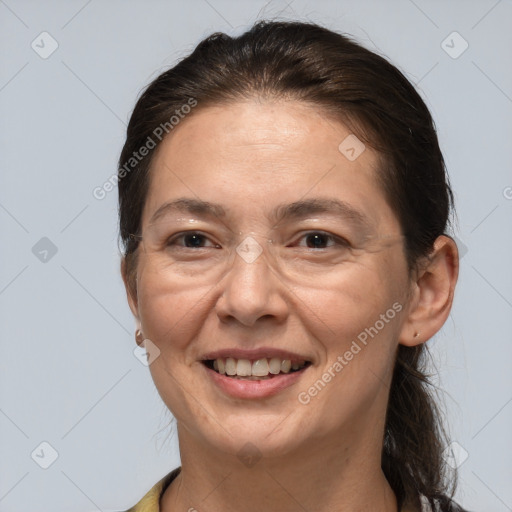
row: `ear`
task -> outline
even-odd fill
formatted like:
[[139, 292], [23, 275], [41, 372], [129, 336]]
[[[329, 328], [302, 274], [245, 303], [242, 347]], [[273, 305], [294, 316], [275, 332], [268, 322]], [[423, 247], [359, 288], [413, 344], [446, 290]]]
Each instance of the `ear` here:
[[129, 306], [132, 313], [137, 321], [137, 328], [141, 329], [138, 309], [138, 305], [137, 292], [136, 281], [128, 273], [126, 258], [123, 256], [121, 260], [120, 268]]
[[443, 235], [436, 239], [432, 253], [425, 259], [412, 284], [411, 296], [407, 316], [399, 335], [399, 343], [408, 346], [414, 346], [425, 342], [437, 333], [446, 321], [452, 306], [459, 268], [459, 258], [457, 246], [454, 240], [450, 237]]

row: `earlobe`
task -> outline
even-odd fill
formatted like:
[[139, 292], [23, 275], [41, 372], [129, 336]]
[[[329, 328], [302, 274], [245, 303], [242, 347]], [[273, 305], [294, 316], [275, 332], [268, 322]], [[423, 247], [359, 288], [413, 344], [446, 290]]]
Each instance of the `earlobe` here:
[[137, 345], [142, 346], [142, 345], [144, 341], [144, 336], [140, 328], [137, 328], [135, 332], [135, 338]]
[[459, 262], [457, 247], [453, 239], [445, 235], [441, 235], [436, 239], [433, 250], [418, 275], [413, 290], [408, 313], [399, 336], [399, 343], [408, 346], [416, 346], [429, 340], [439, 331], [447, 319], [453, 303], [454, 291], [458, 276]]

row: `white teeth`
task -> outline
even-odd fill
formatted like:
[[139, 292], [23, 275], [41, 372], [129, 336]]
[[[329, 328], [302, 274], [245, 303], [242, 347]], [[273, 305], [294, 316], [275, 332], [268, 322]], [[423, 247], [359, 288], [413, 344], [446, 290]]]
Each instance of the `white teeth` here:
[[270, 373], [276, 375], [280, 373], [281, 369], [281, 360], [278, 358], [271, 358], [268, 364]]
[[235, 359], [231, 358], [227, 358], [225, 364], [225, 370], [227, 375], [232, 376], [233, 376], [237, 374], [237, 363]]
[[252, 365], [252, 375], [255, 376], [267, 376], [269, 372], [269, 365], [267, 359], [260, 359], [255, 361]]
[[289, 372], [291, 368], [291, 361], [289, 360], [282, 360], [281, 365], [281, 371], [284, 373], [289, 373]]
[[259, 359], [252, 362], [248, 359], [236, 359], [229, 357], [225, 359], [221, 358], [213, 360], [213, 369], [223, 375], [227, 374], [229, 376], [249, 378], [253, 377], [256, 378], [269, 378], [269, 375], [277, 375], [280, 373], [288, 373], [292, 370], [296, 371], [301, 369], [306, 365], [305, 361], [298, 363], [291, 364], [291, 360], [287, 359], [284, 360], [276, 357], [268, 359], [264, 358]]
[[251, 370], [252, 366], [250, 360], [246, 359], [239, 359], [237, 363], [236, 370], [236, 374], [239, 376], [251, 376]]

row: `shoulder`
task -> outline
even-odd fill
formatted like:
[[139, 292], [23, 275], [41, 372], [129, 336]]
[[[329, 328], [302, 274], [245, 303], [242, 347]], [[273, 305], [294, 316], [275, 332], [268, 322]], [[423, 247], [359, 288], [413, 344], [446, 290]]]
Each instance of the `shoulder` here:
[[180, 466], [169, 473], [156, 483], [142, 498], [139, 502], [129, 509], [123, 512], [159, 512], [160, 509], [159, 504], [160, 497], [173, 480], [177, 477], [181, 470]]

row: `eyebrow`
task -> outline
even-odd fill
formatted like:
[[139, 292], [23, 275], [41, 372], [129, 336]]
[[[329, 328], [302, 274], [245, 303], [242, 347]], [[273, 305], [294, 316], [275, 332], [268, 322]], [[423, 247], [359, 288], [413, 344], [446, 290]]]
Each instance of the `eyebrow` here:
[[[277, 205], [269, 215], [269, 219], [277, 223], [289, 220], [298, 220], [306, 218], [312, 215], [324, 213], [331, 214], [349, 221], [364, 228], [370, 227], [371, 223], [368, 217], [348, 203], [339, 199], [329, 198], [314, 198], [301, 200], [291, 203]], [[226, 218], [227, 212], [220, 204], [204, 201], [199, 199], [182, 197], [165, 203], [158, 208], [149, 220], [151, 224], [166, 216], [175, 213], [188, 213], [206, 217]]]
[[213, 217], [226, 217], [226, 211], [221, 205], [197, 199], [189, 198], [181, 198], [164, 203], [155, 211], [150, 220], [150, 225], [163, 217], [177, 212], [180, 213], [189, 213], [202, 216]]
[[272, 211], [271, 218], [277, 222], [281, 222], [285, 220], [298, 220], [306, 218], [316, 214], [324, 213], [334, 215], [343, 219], [351, 221], [361, 227], [371, 227], [370, 219], [360, 211], [348, 203], [339, 199], [329, 198], [313, 198], [311, 199], [301, 200], [288, 204], [283, 204], [279, 205]]

